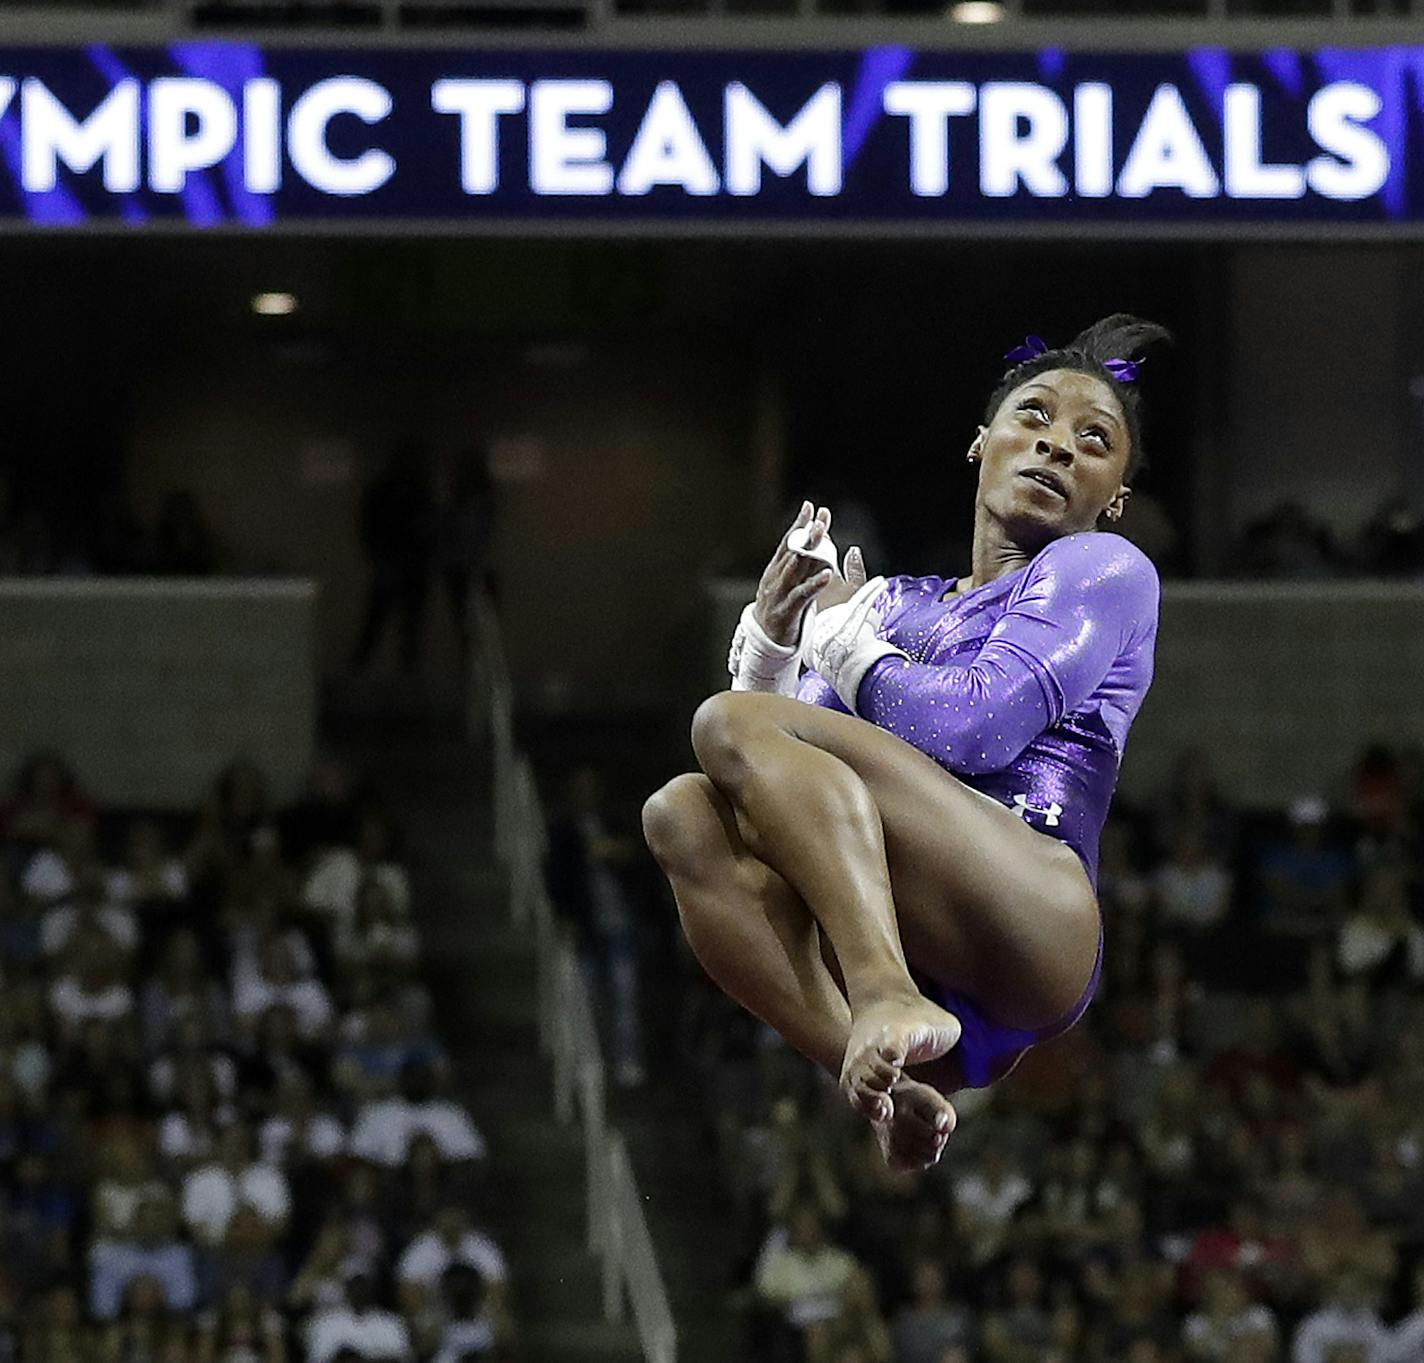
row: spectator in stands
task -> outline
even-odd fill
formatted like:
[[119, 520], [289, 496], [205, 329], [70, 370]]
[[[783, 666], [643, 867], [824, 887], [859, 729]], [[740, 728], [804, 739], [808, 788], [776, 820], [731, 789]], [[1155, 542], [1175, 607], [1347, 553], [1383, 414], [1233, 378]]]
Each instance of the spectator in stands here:
[[1336, 960], [1340, 971], [1347, 977], [1364, 976], [1376, 987], [1403, 980], [1415, 985], [1424, 982], [1424, 927], [1413, 917], [1411, 899], [1411, 869], [1403, 847], [1396, 842], [1373, 847], [1364, 861], [1355, 909], [1340, 925], [1336, 945]]
[[452, 1264], [463, 1264], [477, 1271], [487, 1285], [502, 1285], [508, 1277], [504, 1256], [490, 1237], [472, 1225], [467, 1212], [462, 1207], [450, 1206], [441, 1210], [433, 1225], [413, 1239], [400, 1257], [396, 1270], [398, 1281], [434, 1287]]
[[53, 1070], [51, 1054], [41, 1038], [42, 1021], [35, 1006], [33, 989], [20, 990], [7, 980], [7, 989], [0, 992], [0, 1076], [13, 1083], [31, 1108], [39, 1108], [45, 1098]]
[[161, 1303], [173, 1311], [191, 1311], [198, 1297], [193, 1250], [179, 1238], [173, 1203], [164, 1190], [146, 1196], [134, 1215], [130, 1234], [99, 1237], [90, 1250], [90, 1312], [97, 1321], [111, 1321], [118, 1317], [133, 1284], [146, 1281], [156, 1285]]
[[1237, 572], [1242, 576], [1257, 577], [1319, 578], [1337, 575], [1343, 569], [1343, 558], [1329, 529], [1324, 522], [1314, 517], [1296, 499], [1284, 499], [1266, 515], [1247, 526], [1241, 538], [1236, 557]]
[[1326, 1284], [1324, 1305], [1307, 1315], [1299, 1324], [1292, 1344], [1291, 1363], [1339, 1363], [1341, 1348], [1361, 1350], [1364, 1363], [1390, 1363], [1390, 1336], [1376, 1309], [1376, 1297], [1366, 1277], [1352, 1267], [1346, 1266]]
[[813, 1208], [803, 1206], [793, 1210], [784, 1227], [774, 1228], [763, 1247], [756, 1271], [756, 1291], [759, 1299], [804, 1350], [806, 1329], [820, 1321], [830, 1320], [841, 1310], [849, 1283], [857, 1268], [856, 1261], [847, 1251], [827, 1240], [824, 1226]]
[[345, 1350], [350, 1350], [356, 1358], [384, 1363], [406, 1363], [414, 1357], [408, 1330], [400, 1316], [379, 1305], [375, 1279], [367, 1273], [356, 1273], [345, 1281], [343, 1302], [317, 1309], [305, 1326], [308, 1363], [334, 1363]]
[[400, 908], [388, 885], [377, 875], [368, 874], [361, 881], [357, 890], [353, 914], [337, 923], [334, 944], [341, 968], [346, 971], [368, 968], [380, 969], [384, 967], [407, 968], [414, 964], [419, 952], [419, 941], [413, 924]]
[[610, 1046], [616, 1081], [628, 1088], [643, 1083], [636, 924], [631, 903], [620, 875], [640, 849], [634, 840], [611, 830], [603, 783], [595, 769], [583, 766], [572, 773], [565, 787], [563, 807], [550, 826], [548, 864], [549, 890], [559, 911], [574, 925], [589, 977], [610, 1015]]
[[124, 1240], [135, 1227], [140, 1211], [152, 1201], [167, 1196], [166, 1185], [155, 1176], [147, 1147], [135, 1141], [119, 1141], [99, 1152], [97, 1162], [102, 1173], [94, 1187], [93, 1206], [93, 1230], [98, 1237]]
[[130, 1017], [134, 1010], [134, 995], [125, 978], [126, 964], [121, 950], [104, 930], [96, 925], [86, 924], [77, 928], [65, 953], [67, 967], [49, 989], [49, 1006], [63, 1038], [73, 1039], [87, 1022], [115, 1023]]
[[204, 1246], [199, 1252], [198, 1269], [203, 1301], [222, 1301], [236, 1288], [265, 1303], [280, 1301], [287, 1284], [287, 1268], [279, 1244], [281, 1224], [270, 1220], [248, 1203], [235, 1208], [220, 1240]]
[[987, 1363], [1036, 1363], [1048, 1353], [1052, 1340], [1052, 1323], [1045, 1282], [1039, 1266], [1032, 1258], [1018, 1257], [1009, 1264], [1003, 1280], [1004, 1301], [986, 1314], [983, 1324], [983, 1350]]
[[285, 1225], [292, 1204], [286, 1179], [278, 1168], [252, 1159], [250, 1132], [243, 1123], [235, 1121], [220, 1131], [215, 1159], [194, 1169], [184, 1181], [182, 1193], [183, 1220], [201, 1245], [211, 1246], [220, 1243], [239, 1208], [250, 1208], [276, 1233]]
[[805, 1338], [807, 1363], [887, 1363], [892, 1363], [894, 1352], [893, 1341], [877, 1302], [873, 1278], [863, 1268], [857, 1267], [848, 1280], [838, 1314], [828, 1319], [816, 1322], [807, 1327]]
[[215, 1307], [198, 1317], [198, 1341], [195, 1363], [286, 1363], [287, 1353], [284, 1324], [280, 1313], [272, 1307], [261, 1303], [249, 1290], [233, 1286]]
[[129, 823], [124, 863], [108, 872], [105, 889], [108, 901], [115, 904], [134, 906], [171, 904], [185, 899], [188, 892], [188, 878], [185, 863], [170, 854], [160, 827], [153, 819], [139, 818]]
[[1183, 1329], [1183, 1342], [1188, 1358], [1206, 1363], [1221, 1363], [1239, 1356], [1243, 1345], [1253, 1343], [1257, 1356], [1273, 1357], [1279, 1332], [1275, 1314], [1264, 1304], [1251, 1298], [1240, 1275], [1230, 1269], [1218, 1268], [1205, 1275], [1200, 1308], [1186, 1317]]
[[1177, 755], [1167, 787], [1153, 804], [1152, 815], [1153, 842], [1159, 855], [1171, 846], [1181, 828], [1190, 827], [1196, 830], [1211, 851], [1225, 860], [1230, 860], [1234, 848], [1237, 826], [1236, 812], [1224, 794], [1208, 753], [1202, 746], [1188, 746]]
[[1032, 1185], [1008, 1152], [1000, 1144], [993, 1144], [985, 1151], [979, 1168], [967, 1173], [954, 1182], [954, 1195], [959, 1230], [969, 1248], [970, 1260], [979, 1267], [996, 1258], [1007, 1247], [1011, 1224], [1032, 1196]]
[[258, 1017], [277, 1007], [290, 1010], [302, 1041], [311, 1042], [322, 1039], [334, 1020], [334, 1009], [328, 992], [319, 979], [302, 972], [294, 945], [286, 934], [270, 930], [261, 945], [255, 970], [235, 966], [232, 986], [234, 1011], [239, 1021], [250, 1028]]
[[486, 1283], [477, 1270], [458, 1262], [448, 1267], [441, 1279], [440, 1291], [443, 1308], [431, 1363], [468, 1363], [472, 1360], [494, 1355], [510, 1338], [509, 1326], [489, 1307]]
[[259, 769], [249, 761], [241, 760], [229, 764], [219, 775], [200, 810], [197, 827], [184, 857], [194, 891], [210, 899], [228, 887], [228, 879], [248, 858], [263, 837], [277, 838], [266, 781]]
[[366, 668], [393, 617], [398, 617], [401, 664], [406, 671], [414, 670], [421, 654], [425, 609], [429, 593], [435, 534], [435, 512], [425, 451], [409, 445], [392, 452], [384, 472], [365, 486], [360, 503], [360, 542], [369, 564], [370, 578], [360, 635], [352, 659], [353, 670]]
[[1330, 810], [1318, 796], [1303, 796], [1290, 804], [1288, 838], [1266, 844], [1258, 856], [1257, 872], [1262, 894], [1260, 913], [1262, 929], [1277, 939], [1317, 937], [1334, 929], [1343, 914], [1352, 869], [1348, 853], [1327, 839], [1326, 826]]
[[964, 1302], [948, 1298], [944, 1268], [936, 1259], [926, 1257], [915, 1260], [910, 1277], [911, 1298], [894, 1316], [892, 1330], [896, 1363], [939, 1363], [945, 1352], [953, 1348], [969, 1348], [974, 1343], [973, 1317]]
[[1230, 870], [1210, 851], [1203, 829], [1193, 822], [1178, 824], [1170, 855], [1158, 867], [1152, 882], [1153, 898], [1160, 925], [1168, 931], [1182, 934], [1189, 940], [1208, 939], [1224, 923], [1231, 908], [1233, 880]]
[[488, 562], [497, 508], [496, 491], [485, 449], [470, 446], [441, 470], [436, 537], [436, 557], [460, 646], [462, 660], [467, 657], [470, 643], [469, 603], [472, 585], [489, 586]]
[[32, 754], [23, 762], [16, 777], [12, 796], [0, 812], [0, 834], [7, 843], [21, 849], [47, 845], [56, 841], [64, 824], [75, 821], [92, 825], [97, 813], [95, 804], [81, 789], [75, 772], [60, 754], [50, 748]]
[[274, 1110], [259, 1128], [258, 1143], [262, 1162], [272, 1167], [286, 1169], [335, 1160], [345, 1152], [348, 1133], [339, 1117], [320, 1103], [313, 1083], [303, 1072], [289, 1070], [279, 1078], [274, 1090]]
[[406, 1065], [401, 1076], [401, 1093], [390, 1097], [370, 1100], [359, 1111], [350, 1138], [351, 1155], [392, 1169], [406, 1160], [412, 1137], [423, 1131], [431, 1136], [444, 1160], [456, 1162], [482, 1159], [486, 1152], [485, 1141], [462, 1106], [440, 1094], [441, 1072], [433, 1065], [417, 1062]]
[[158, 1127], [158, 1144], [161, 1155], [176, 1166], [184, 1169], [206, 1161], [216, 1155], [219, 1131], [232, 1121], [235, 1114], [230, 1104], [223, 1102], [217, 1092], [211, 1073], [207, 1069], [188, 1070], [175, 1078], [175, 1106], [163, 1114]]
[[[157, 968], [143, 989], [141, 1011], [145, 1049], [158, 1056], [175, 1046], [194, 1054], [199, 1043], [228, 1036], [230, 1020], [227, 996], [222, 984], [209, 972], [200, 940], [195, 932], [182, 928], [171, 935], [164, 944]], [[168, 1101], [166, 1096], [156, 1092], [159, 1101]]]

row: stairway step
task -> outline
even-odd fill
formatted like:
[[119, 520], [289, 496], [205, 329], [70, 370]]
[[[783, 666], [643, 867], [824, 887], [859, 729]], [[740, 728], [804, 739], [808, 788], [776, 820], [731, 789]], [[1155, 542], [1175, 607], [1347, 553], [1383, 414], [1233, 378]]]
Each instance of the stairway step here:
[[598, 1319], [588, 1320], [551, 1320], [530, 1326], [520, 1331], [523, 1356], [533, 1363], [549, 1363], [553, 1360], [565, 1360], [569, 1363], [644, 1363], [635, 1329], [629, 1324], [611, 1324]]

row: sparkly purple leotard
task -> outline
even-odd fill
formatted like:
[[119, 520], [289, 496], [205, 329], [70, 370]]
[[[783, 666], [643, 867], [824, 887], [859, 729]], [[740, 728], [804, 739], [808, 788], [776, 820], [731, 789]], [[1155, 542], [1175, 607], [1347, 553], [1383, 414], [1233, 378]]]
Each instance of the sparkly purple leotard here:
[[[910, 655], [883, 658], [865, 675], [856, 700], [860, 715], [925, 752], [972, 787], [1015, 810], [1033, 829], [1069, 844], [1096, 886], [1099, 837], [1114, 790], [1127, 733], [1151, 682], [1160, 585], [1152, 562], [1127, 540], [1110, 532], [1084, 532], [1054, 540], [1023, 568], [946, 600], [955, 579], [902, 577], [891, 579], [877, 604], [882, 624], [876, 633]], [[1080, 1004], [1063, 1019], [1037, 1032], [1002, 1027], [985, 1016], [986, 1001], [976, 1002], [938, 984], [932, 991], [965, 1025], [959, 1049], [968, 1085], [979, 1088], [1006, 1073], [1027, 1047], [1064, 1031], [1081, 1017], [1096, 990], [1101, 968], [1101, 941], [1098, 962]], [[845, 709], [825, 679], [810, 671], [802, 677], [797, 697], [816, 705]]]

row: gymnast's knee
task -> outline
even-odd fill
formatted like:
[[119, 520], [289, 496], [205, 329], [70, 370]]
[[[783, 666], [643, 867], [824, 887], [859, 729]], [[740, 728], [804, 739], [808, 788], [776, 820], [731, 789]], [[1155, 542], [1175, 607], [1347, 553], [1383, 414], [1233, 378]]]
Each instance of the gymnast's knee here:
[[694, 875], [705, 863], [710, 845], [707, 819], [715, 818], [699, 785], [707, 779], [699, 774], [687, 773], [674, 778], [650, 796], [642, 807], [642, 823], [646, 844], [655, 859], [669, 877]]
[[756, 698], [745, 694], [727, 691], [712, 695], [701, 703], [694, 715], [692, 725], [692, 740], [694, 751], [703, 770], [726, 795], [733, 796], [749, 774], [748, 743], [751, 731], [750, 712]]

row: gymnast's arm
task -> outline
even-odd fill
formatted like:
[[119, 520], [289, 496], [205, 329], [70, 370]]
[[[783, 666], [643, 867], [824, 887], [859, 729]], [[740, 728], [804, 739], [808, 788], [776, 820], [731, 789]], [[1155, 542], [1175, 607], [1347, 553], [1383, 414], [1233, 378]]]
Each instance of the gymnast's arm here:
[[1106, 533], [1071, 537], [1048, 547], [976, 655], [968, 663], [924, 664], [893, 654], [872, 665], [855, 694], [858, 714], [912, 744], [948, 767], [970, 775], [1003, 769], [1037, 736], [1083, 704], [1102, 683], [1112, 664], [1143, 625], [1156, 619], [1158, 587], [1155, 569], [1141, 552], [1119, 536]]

